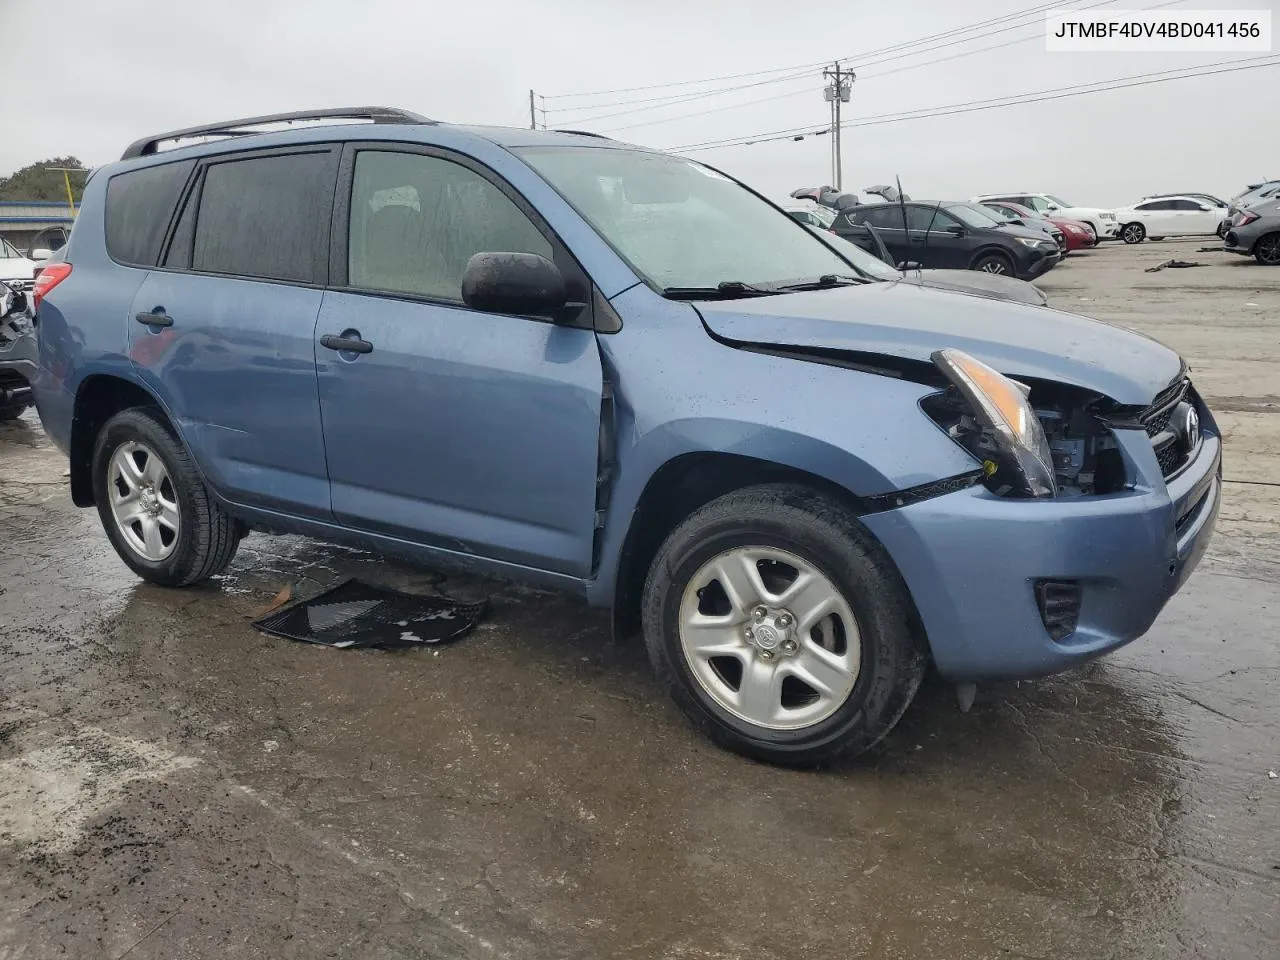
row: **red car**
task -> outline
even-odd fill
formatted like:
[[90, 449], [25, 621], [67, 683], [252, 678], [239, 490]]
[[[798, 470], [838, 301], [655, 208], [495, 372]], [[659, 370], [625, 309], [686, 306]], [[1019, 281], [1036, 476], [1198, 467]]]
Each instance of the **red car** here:
[[1065, 235], [1067, 252], [1090, 248], [1097, 246], [1098, 240], [1092, 227], [1087, 223], [1080, 221], [1055, 217], [1046, 217], [1020, 204], [1001, 200], [984, 202], [983, 205], [1005, 218], [1013, 217], [1024, 220], [1044, 219], [1056, 226]]

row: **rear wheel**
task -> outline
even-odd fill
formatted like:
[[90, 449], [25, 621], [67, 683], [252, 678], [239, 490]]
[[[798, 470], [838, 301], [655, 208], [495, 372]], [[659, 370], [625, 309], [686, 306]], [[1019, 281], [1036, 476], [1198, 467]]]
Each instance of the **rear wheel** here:
[[1216, 234], [1218, 238], [1225, 238], [1226, 233], [1228, 232], [1229, 227], [1228, 222], [1224, 221], [1220, 222], [1216, 230]]
[[97, 437], [92, 466], [95, 500], [106, 533], [123, 561], [143, 579], [166, 586], [185, 586], [198, 583], [222, 571], [235, 555], [241, 530], [211, 497], [187, 451], [158, 412], [141, 406], [117, 413], [104, 426]]
[[1012, 261], [1006, 254], [990, 252], [979, 256], [972, 265], [971, 269], [992, 274], [1013, 276], [1015, 272]]
[[1280, 264], [1280, 232], [1265, 235], [1256, 242], [1254, 249], [1254, 256], [1260, 264], [1275, 266]]
[[1121, 232], [1121, 237], [1126, 244], [1136, 244], [1142, 242], [1146, 237], [1145, 225], [1135, 222], [1123, 226]]
[[735, 491], [697, 510], [671, 533], [656, 556], [645, 585], [643, 609], [644, 635], [654, 670], [691, 721], [717, 743], [741, 754], [784, 765], [809, 766], [868, 750], [890, 730], [908, 706], [923, 676], [927, 659], [909, 595], [890, 559], [845, 506], [801, 486], [771, 485]]

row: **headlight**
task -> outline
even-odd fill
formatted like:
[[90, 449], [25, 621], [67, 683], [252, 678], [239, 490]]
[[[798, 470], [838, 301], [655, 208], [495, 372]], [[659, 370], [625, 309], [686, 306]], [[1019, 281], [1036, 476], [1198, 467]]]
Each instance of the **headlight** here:
[[1028, 400], [1029, 389], [961, 351], [949, 348], [934, 352], [930, 358], [969, 403], [979, 430], [969, 437], [957, 437], [982, 463], [988, 487], [997, 493], [1023, 497], [1053, 497], [1058, 492], [1050, 449], [1041, 424]]
[[1043, 244], [1052, 244], [1052, 241], [1036, 239], [1035, 238], [1015, 237], [1014, 239], [1026, 246], [1033, 248], [1037, 248]]

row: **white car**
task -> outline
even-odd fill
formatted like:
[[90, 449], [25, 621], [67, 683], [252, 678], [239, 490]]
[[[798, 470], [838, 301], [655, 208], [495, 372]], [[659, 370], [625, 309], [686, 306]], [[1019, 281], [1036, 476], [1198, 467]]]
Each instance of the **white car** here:
[[814, 202], [788, 200], [780, 203], [781, 208], [794, 219], [804, 224], [822, 229], [828, 229], [834, 221], [837, 215], [835, 211]]
[[1216, 205], [1207, 198], [1187, 195], [1149, 198], [1116, 211], [1121, 227], [1121, 237], [1126, 243], [1135, 244], [1148, 238], [1159, 239], [1170, 237], [1222, 234], [1221, 226], [1227, 217], [1227, 205]]
[[38, 266], [37, 262], [25, 257], [7, 241], [0, 237], [0, 280], [17, 290], [25, 292], [31, 290], [35, 270]]
[[1120, 225], [1115, 212], [1110, 209], [1074, 206], [1048, 193], [1035, 193], [1015, 192], [975, 197], [972, 202], [981, 203], [993, 201], [1013, 202], [1029, 208], [1047, 217], [1059, 217], [1089, 223], [1099, 240], [1118, 238]]

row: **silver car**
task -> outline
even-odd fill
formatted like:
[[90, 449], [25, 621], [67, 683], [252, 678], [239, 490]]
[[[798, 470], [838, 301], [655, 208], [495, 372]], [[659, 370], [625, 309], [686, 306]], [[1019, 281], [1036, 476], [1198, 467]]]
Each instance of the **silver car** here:
[[1235, 215], [1224, 238], [1224, 250], [1246, 256], [1253, 255], [1260, 264], [1275, 266], [1280, 265], [1280, 197], [1271, 197], [1243, 210]]

